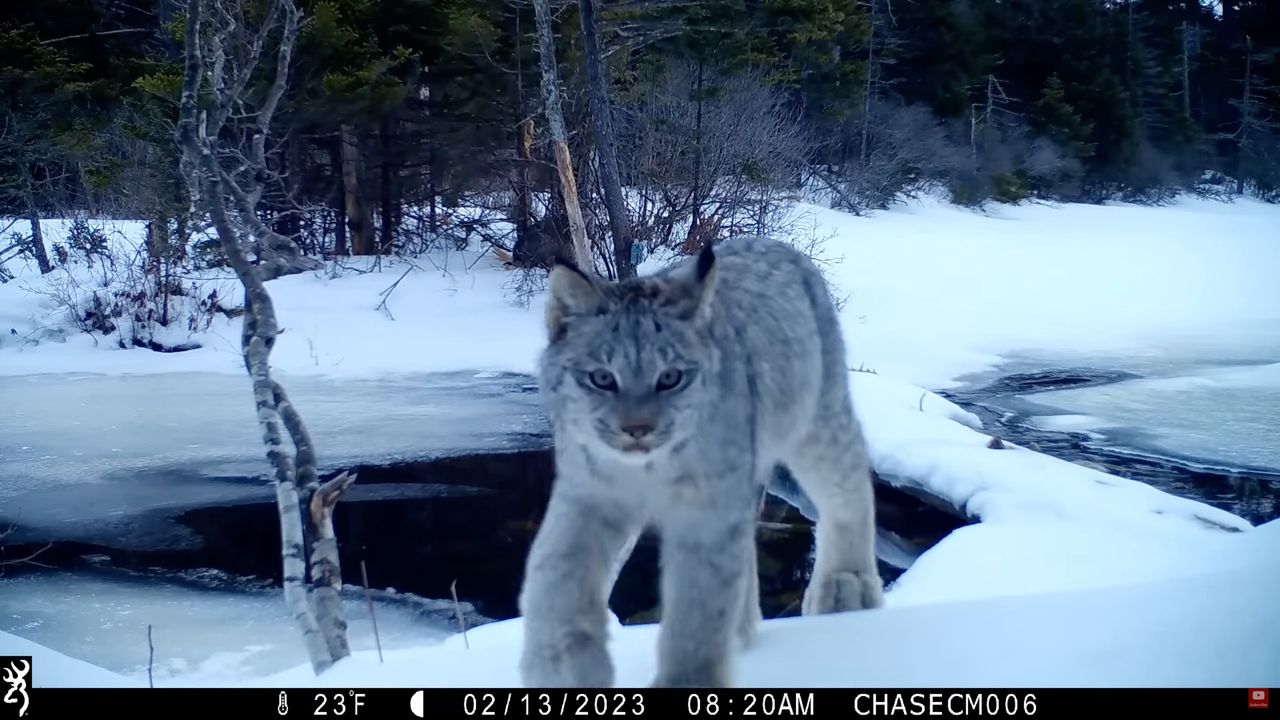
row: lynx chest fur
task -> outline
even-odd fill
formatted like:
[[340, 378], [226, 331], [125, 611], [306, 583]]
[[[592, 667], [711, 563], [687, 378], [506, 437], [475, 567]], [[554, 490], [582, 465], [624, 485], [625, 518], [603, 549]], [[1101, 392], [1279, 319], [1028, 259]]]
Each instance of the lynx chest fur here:
[[782, 242], [745, 236], [705, 248], [700, 255], [651, 276], [611, 284], [563, 263], [552, 270], [547, 312], [548, 343], [541, 360], [539, 383], [556, 442], [556, 478], [546, 515], [530, 551], [520, 601], [526, 629], [520, 671], [529, 686], [611, 686], [615, 679], [606, 647], [607, 600], [616, 568], [640, 531], [654, 529], [662, 541], [661, 616], [655, 685], [722, 686], [731, 683], [731, 660], [736, 643], [749, 642], [760, 619], [754, 540], [758, 504], [779, 466], [785, 466], [817, 511], [816, 562], [802, 605], [806, 614], [873, 608], [883, 604], [874, 553], [874, 512], [866, 448], [849, 394], [844, 342], [837, 314], [821, 274], [805, 256]]

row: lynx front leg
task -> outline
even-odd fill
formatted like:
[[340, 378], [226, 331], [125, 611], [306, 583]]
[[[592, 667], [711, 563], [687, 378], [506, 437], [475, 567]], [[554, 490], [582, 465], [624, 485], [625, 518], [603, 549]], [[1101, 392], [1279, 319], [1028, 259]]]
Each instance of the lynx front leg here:
[[817, 426], [788, 464], [802, 488], [813, 500], [818, 512], [814, 572], [802, 602], [802, 613], [808, 615], [874, 608], [883, 606], [883, 583], [876, 564], [874, 498], [868, 455], [860, 429], [848, 411], [841, 411], [828, 421]]
[[544, 521], [531, 547], [519, 603], [524, 622], [524, 646], [520, 664], [522, 682], [528, 687], [608, 687], [613, 685], [613, 666], [606, 648], [609, 585], [616, 557], [637, 528], [638, 522], [625, 509], [562, 492], [553, 492]]
[[747, 554], [754, 551], [754, 519], [748, 506], [735, 511], [722, 506], [699, 511], [683, 508], [668, 511], [662, 526], [662, 614], [659, 641], [658, 673], [653, 685], [660, 687], [723, 687], [729, 685], [731, 657], [735, 636], [744, 627], [740, 621], [749, 584], [748, 573], [754, 567]]

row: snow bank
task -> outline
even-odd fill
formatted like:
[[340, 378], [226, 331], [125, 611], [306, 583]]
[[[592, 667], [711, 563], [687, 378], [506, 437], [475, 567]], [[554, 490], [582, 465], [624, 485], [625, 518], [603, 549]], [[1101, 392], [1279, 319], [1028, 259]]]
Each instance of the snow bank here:
[[[1233, 555], [1251, 559], [1239, 567], [1170, 580], [1134, 582], [1102, 591], [1070, 591], [938, 603], [817, 617], [767, 620], [756, 644], [738, 656], [737, 684], [748, 687], [1201, 687], [1275, 687], [1280, 681], [1280, 607], [1273, 601], [1280, 589], [1280, 521], [1256, 532], [1237, 536], [1222, 548], [1224, 561]], [[519, 686], [517, 667], [521, 638], [520, 619], [482, 626], [433, 648], [388, 653], [380, 665], [375, 653], [359, 653], [317, 679], [306, 665], [245, 683], [265, 687], [472, 687]], [[646, 686], [654, 674], [657, 636], [655, 625], [614, 627], [610, 634], [620, 687]]]
[[919, 558], [895, 583], [892, 603], [919, 604], [1018, 594], [1116, 586], [1136, 580], [1175, 577], [1213, 567], [1235, 536], [1252, 530], [1251, 524], [1236, 515], [1132, 481], [1005, 443], [1004, 449], [990, 449], [991, 438], [972, 415], [939, 396], [875, 374], [851, 372], [851, 386], [868, 441], [873, 465], [883, 481], [933, 495], [979, 523], [956, 530]]
[[[439, 253], [411, 261], [382, 257], [380, 268], [374, 269], [375, 258], [354, 258], [324, 271], [288, 276], [272, 281], [270, 287], [282, 333], [272, 353], [272, 367], [293, 375], [355, 376], [464, 370], [531, 372], [544, 338], [539, 297], [523, 308], [505, 290], [515, 278], [489, 253], [451, 252]], [[115, 346], [117, 338], [54, 331], [68, 324], [65, 309], [47, 293], [65, 275], [61, 270], [44, 277], [28, 273], [0, 287], [0, 328], [17, 332], [0, 340], [0, 374], [67, 373], [145, 374], [167, 372], [204, 372], [245, 373], [240, 353], [241, 319], [215, 315], [207, 329], [170, 328], [162, 339], [172, 346], [198, 344], [200, 348], [172, 354]], [[212, 271], [192, 274], [202, 293], [217, 291], [225, 307], [239, 307], [241, 295], [237, 280], [227, 272]]]
[[124, 688], [145, 687], [146, 685], [94, 665], [71, 657], [20, 637], [0, 631], [0, 655], [32, 656], [32, 687], [89, 687]]
[[[739, 655], [735, 671], [738, 686], [753, 687], [1273, 687], [1280, 685], [1280, 607], [1274, 601], [1280, 591], [1280, 524], [1278, 520], [1251, 532], [1231, 536], [1215, 555], [1225, 568], [1164, 580], [1136, 580], [1103, 590], [1060, 591], [904, 606], [897, 603], [892, 589], [888, 607], [874, 611], [764, 621], [756, 644]], [[517, 665], [521, 644], [521, 619], [483, 625], [431, 647], [386, 651], [382, 663], [375, 651], [360, 651], [317, 678], [305, 663], [276, 674], [246, 678], [226, 685], [264, 687], [519, 687]], [[38, 687], [134, 685], [125, 679], [10, 636], [0, 635], [2, 651], [34, 654]], [[655, 624], [624, 627], [614, 621], [610, 643], [621, 688], [648, 685], [655, 670], [657, 630]], [[186, 682], [179, 678], [162, 681], [159, 687], [214, 686], [208, 681]]]

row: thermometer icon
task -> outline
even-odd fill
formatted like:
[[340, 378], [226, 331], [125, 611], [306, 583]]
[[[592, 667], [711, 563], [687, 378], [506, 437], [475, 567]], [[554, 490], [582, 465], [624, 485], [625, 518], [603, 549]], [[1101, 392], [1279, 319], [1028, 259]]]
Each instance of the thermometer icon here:
[[287, 697], [285, 691], [281, 691], [279, 695], [278, 708], [278, 715], [285, 716], [288, 712]]

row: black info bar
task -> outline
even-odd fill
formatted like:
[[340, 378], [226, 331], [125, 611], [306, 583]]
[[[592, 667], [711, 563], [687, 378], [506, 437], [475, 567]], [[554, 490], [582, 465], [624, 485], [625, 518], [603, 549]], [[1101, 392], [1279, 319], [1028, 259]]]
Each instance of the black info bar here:
[[[282, 718], [325, 718], [331, 720], [442, 718], [837, 718], [841, 719], [945, 717], [988, 718], [1093, 718], [1116, 712], [1128, 718], [1141, 716], [1170, 717], [1189, 714], [1198, 719], [1246, 718], [1260, 720], [1280, 715], [1270, 704], [1270, 689], [1237, 688], [1091, 689], [1052, 688], [930, 689], [907, 688], [853, 689], [676, 689], [536, 690], [516, 688], [414, 688], [140, 689], [38, 688], [32, 688], [23, 718], [92, 718], [114, 713], [130, 717], [214, 715], [239, 720]], [[0, 718], [17, 717], [13, 704], [0, 706]]]

